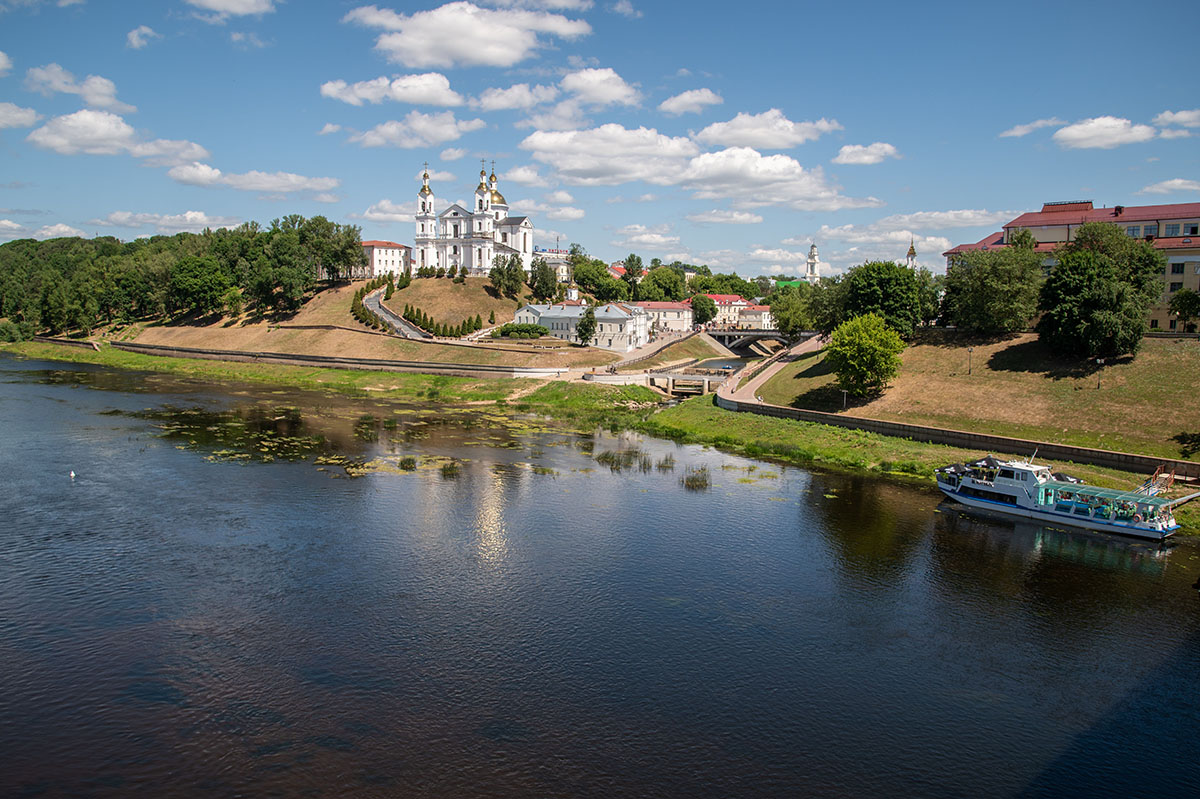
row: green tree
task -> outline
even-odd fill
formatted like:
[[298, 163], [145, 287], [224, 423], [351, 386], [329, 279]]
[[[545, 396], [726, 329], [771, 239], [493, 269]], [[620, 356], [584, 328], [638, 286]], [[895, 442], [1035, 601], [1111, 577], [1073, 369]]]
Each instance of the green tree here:
[[707, 323], [716, 317], [717, 311], [715, 302], [709, 297], [704, 294], [698, 294], [692, 297], [693, 320], [695, 324], [702, 325]]
[[857, 316], [841, 324], [833, 331], [830, 342], [826, 349], [825, 361], [837, 376], [840, 386], [854, 396], [859, 397], [881, 393], [889, 381], [898, 374], [904, 343], [898, 334], [881, 315], [873, 312]]
[[1144, 334], [1148, 312], [1162, 290], [1160, 275], [1165, 271], [1166, 257], [1148, 242], [1128, 237], [1118, 226], [1108, 223], [1085, 223], [1076, 230], [1076, 238], [1055, 250], [1056, 264], [1040, 290], [1039, 307], [1043, 314], [1037, 325], [1040, 340], [1060, 355], [1077, 358], [1113, 357], [1136, 352]]
[[235, 319], [241, 316], [244, 308], [244, 299], [242, 291], [235, 286], [228, 289], [222, 299], [222, 304], [227, 315]]
[[1192, 319], [1200, 318], [1200, 293], [1193, 290], [1184, 288], [1176, 292], [1170, 299], [1169, 310], [1178, 317], [1185, 331], [1195, 327], [1189, 324]]
[[668, 267], [659, 267], [651, 270], [639, 285], [639, 299], [654, 300], [681, 301], [685, 295], [685, 288], [684, 281], [679, 272]]
[[945, 283], [945, 275], [935, 275], [926, 268], [917, 269], [919, 305], [919, 319], [922, 324], [928, 326], [936, 322], [940, 314], [941, 300]]
[[810, 284], [802, 283], [795, 286], [783, 286], [776, 288], [769, 298], [771, 314], [779, 331], [791, 340], [797, 339], [802, 332], [813, 329], [813, 322], [810, 310], [809, 298], [812, 288]]
[[636, 254], [630, 253], [625, 259], [623, 263], [625, 270], [622, 280], [626, 285], [628, 298], [639, 298], [637, 292], [638, 283], [644, 272], [642, 259]]
[[213, 313], [222, 307], [225, 293], [230, 289], [230, 283], [217, 260], [211, 257], [189, 257], [181, 259], [171, 271], [170, 288], [173, 307], [180, 310], [195, 312], [202, 315]]
[[946, 294], [945, 310], [949, 319], [961, 329], [985, 335], [1007, 334], [1025, 329], [1037, 311], [1039, 292], [1044, 279], [1040, 255], [1029, 247], [1007, 247], [1002, 249], [969, 251], [956, 257], [945, 278]]
[[[520, 263], [520, 257], [514, 254], [510, 258], [503, 255], [496, 255], [489, 273], [489, 280], [498, 293], [511, 298], [515, 298], [519, 292], [524, 278]], [[514, 258], [516, 262], [516, 270], [512, 269]]]
[[543, 302], [552, 298], [557, 290], [557, 277], [554, 269], [543, 258], [534, 258], [531, 265], [530, 287], [535, 300]]
[[906, 339], [913, 335], [920, 313], [920, 303], [918, 281], [916, 274], [906, 266], [891, 262], [869, 262], [850, 268], [845, 277], [845, 292], [842, 311], [846, 319], [875, 312], [883, 317], [890, 327]]
[[494, 325], [496, 322], [495, 311], [494, 309], [489, 312], [489, 318], [488, 323]]
[[576, 334], [581, 344], [585, 346], [590, 345], [596, 334], [597, 326], [594, 308], [589, 305], [586, 308], [576, 326]]
[[844, 309], [846, 286], [844, 275], [829, 277], [823, 277], [813, 284], [808, 297], [809, 310], [815, 329], [827, 336], [846, 319]]

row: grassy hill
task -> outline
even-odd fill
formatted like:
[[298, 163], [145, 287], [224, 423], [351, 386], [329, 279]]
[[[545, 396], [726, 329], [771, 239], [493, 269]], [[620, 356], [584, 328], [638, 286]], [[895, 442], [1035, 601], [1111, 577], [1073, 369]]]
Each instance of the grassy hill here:
[[481, 277], [468, 277], [464, 283], [458, 284], [447, 278], [438, 279], [432, 278], [416, 279], [405, 289], [396, 291], [386, 305], [397, 313], [402, 313], [407, 303], [420, 308], [439, 322], [449, 325], [457, 325], [467, 319], [478, 315], [486, 325], [491, 312], [495, 313], [496, 325], [513, 321], [515, 311], [528, 302], [523, 296], [519, 302], [494, 294], [489, 279]]
[[[321, 292], [302, 307], [298, 313], [278, 326], [263, 321], [222, 319], [206, 323], [152, 325], [120, 332], [117, 337], [141, 343], [188, 347], [422, 361], [441, 363], [465, 363], [516, 366], [579, 367], [602, 365], [618, 359], [617, 354], [591, 348], [568, 347], [557, 350], [533, 350], [519, 352], [442, 343], [425, 343], [371, 333], [349, 314], [354, 292], [363, 284], [356, 282]], [[290, 328], [286, 325], [339, 325], [349, 330], [307, 330]], [[413, 282], [451, 285], [449, 280]]]
[[706, 336], [698, 335], [670, 345], [661, 350], [652, 358], [644, 361], [640, 361], [628, 368], [632, 371], [642, 371], [646, 369], [654, 368], [675, 362], [710, 358], [724, 354], [710, 344]]
[[1200, 379], [1200, 343], [1195, 340], [1147, 339], [1139, 355], [1098, 366], [1058, 359], [1039, 344], [1033, 334], [996, 342], [969, 342], [938, 333], [920, 339], [904, 352], [900, 375], [883, 396], [842, 411], [842, 395], [820, 352], [806, 355], [777, 374], [760, 392], [765, 400], [778, 404], [868, 417], [1163, 456], [1200, 460], [1200, 409], [1196, 408]]

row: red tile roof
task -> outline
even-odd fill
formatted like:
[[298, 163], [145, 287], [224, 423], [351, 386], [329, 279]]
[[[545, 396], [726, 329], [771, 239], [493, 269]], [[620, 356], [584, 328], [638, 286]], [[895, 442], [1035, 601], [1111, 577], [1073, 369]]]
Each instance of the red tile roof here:
[[1200, 219], [1200, 202], [1142, 206], [1116, 206], [1098, 209], [1088, 208], [1078, 208], [1079, 204], [1064, 206], [1045, 206], [1041, 212], [1032, 212], [1024, 214], [1005, 225], [1004, 228], [1070, 225], [1078, 225], [1085, 222], [1100, 221], [1121, 224], [1136, 222]]
[[[944, 257], [975, 250], [1002, 249], [1009, 246], [1003, 242], [1003, 232], [993, 233], [976, 243], [959, 245], [943, 253]], [[1151, 243], [1157, 249], [1200, 249], [1200, 236], [1188, 236], [1184, 237], [1154, 238]], [[1035, 252], [1051, 253], [1060, 246], [1063, 242], [1040, 242], [1035, 247]]]
[[670, 301], [640, 301], [633, 304], [645, 309], [656, 310], [683, 310], [690, 309], [690, 303], [683, 301], [678, 302]]
[[381, 240], [370, 240], [361, 242], [363, 247], [385, 247], [411, 249], [408, 245], [405, 245], [394, 242]]
[[725, 304], [731, 304], [739, 302], [743, 303], [747, 302], [744, 298], [739, 295], [713, 294], [705, 294], [710, 298], [718, 305]]

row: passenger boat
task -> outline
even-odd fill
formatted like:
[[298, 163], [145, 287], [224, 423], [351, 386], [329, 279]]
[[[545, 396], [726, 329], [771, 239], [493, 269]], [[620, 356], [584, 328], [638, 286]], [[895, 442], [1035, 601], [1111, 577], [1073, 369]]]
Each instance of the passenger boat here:
[[1200, 496], [1199, 492], [1171, 501], [1160, 494], [1170, 486], [1173, 476], [1158, 472], [1135, 491], [1120, 491], [1090, 486], [1068, 475], [1053, 472], [1050, 466], [1023, 460], [1001, 461], [989, 455], [970, 464], [952, 464], [936, 470], [938, 488], [947, 496], [968, 506], [1029, 518], [1051, 524], [1067, 525], [1162, 541], [1180, 528], [1173, 516], [1173, 508]]

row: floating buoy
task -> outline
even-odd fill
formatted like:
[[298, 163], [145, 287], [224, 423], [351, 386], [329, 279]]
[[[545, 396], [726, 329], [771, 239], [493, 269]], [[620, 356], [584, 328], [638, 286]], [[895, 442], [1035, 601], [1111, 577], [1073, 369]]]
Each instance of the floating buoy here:
[[69, 473], [70, 480], [74, 480], [76, 476], [75, 472], [72, 469]]

